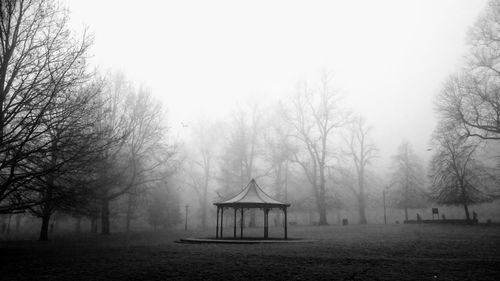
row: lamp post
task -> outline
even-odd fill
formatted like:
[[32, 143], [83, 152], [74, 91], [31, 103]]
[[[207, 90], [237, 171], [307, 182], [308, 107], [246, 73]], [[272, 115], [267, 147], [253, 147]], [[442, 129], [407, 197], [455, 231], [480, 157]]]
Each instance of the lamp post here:
[[187, 231], [188, 227], [188, 209], [189, 205], [187, 203], [185, 206], [185, 231]]
[[386, 189], [384, 189], [383, 192], [383, 202], [384, 218], [384, 224], [387, 224], [386, 213]]
[[386, 186], [383, 190], [383, 203], [384, 219], [384, 224], [387, 224], [386, 207], [386, 193], [389, 189], [391, 187], [396, 183], [394, 182], [392, 183], [391, 184]]

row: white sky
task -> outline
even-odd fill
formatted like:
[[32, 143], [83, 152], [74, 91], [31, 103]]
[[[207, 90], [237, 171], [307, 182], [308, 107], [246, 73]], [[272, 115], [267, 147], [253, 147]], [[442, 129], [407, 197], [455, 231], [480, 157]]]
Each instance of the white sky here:
[[418, 153], [428, 157], [426, 150], [435, 123], [433, 100], [445, 78], [458, 68], [466, 51], [465, 42], [466, 33], [486, 4], [486, 0], [449, 0], [309, 1], [182, 1], [64, 0], [72, 12], [72, 20], [78, 26], [87, 25], [95, 36], [94, 63], [104, 69], [110, 68], [121, 69], [135, 82], [147, 85], [169, 110], [173, 130], [180, 130], [180, 121], [188, 123], [202, 114], [219, 118], [227, 117], [237, 104], [249, 100], [261, 100], [268, 103], [293, 91], [294, 85], [303, 78], [318, 78], [322, 68], [330, 69], [337, 78], [338, 86], [345, 94], [350, 105], [366, 117], [375, 130], [373, 135], [385, 164], [403, 139], [410, 140]]

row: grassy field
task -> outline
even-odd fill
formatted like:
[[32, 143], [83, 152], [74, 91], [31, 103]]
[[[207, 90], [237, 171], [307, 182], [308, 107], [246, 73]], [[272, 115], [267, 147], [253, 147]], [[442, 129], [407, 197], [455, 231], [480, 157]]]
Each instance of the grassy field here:
[[[108, 237], [97, 235], [64, 236], [56, 237], [50, 242], [42, 243], [34, 241], [0, 241], [0, 280], [500, 280], [500, 226], [418, 225], [350, 225], [346, 226], [304, 227], [290, 227], [290, 236], [317, 240], [317, 242], [297, 244], [269, 244], [245, 245], [223, 244], [178, 244], [173, 241], [179, 238], [190, 236], [211, 236], [213, 231], [170, 232], [122, 234], [115, 234]], [[271, 234], [279, 235], [281, 229], [271, 229]], [[251, 234], [260, 235], [262, 229], [254, 229]]]

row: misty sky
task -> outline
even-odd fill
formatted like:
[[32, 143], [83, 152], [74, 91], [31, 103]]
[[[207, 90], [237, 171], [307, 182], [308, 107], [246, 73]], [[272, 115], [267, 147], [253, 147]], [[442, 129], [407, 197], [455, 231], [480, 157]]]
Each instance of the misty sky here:
[[486, 0], [339, 1], [181, 1], [66, 0], [76, 27], [88, 26], [95, 37], [92, 63], [103, 69], [113, 68], [123, 70], [130, 79], [151, 89], [164, 103], [168, 109], [172, 127], [178, 135], [181, 129], [180, 122], [188, 123], [202, 115], [225, 119], [239, 103], [261, 101], [264, 105], [293, 92], [295, 84], [304, 79], [317, 79], [324, 67], [332, 72], [337, 82], [336, 86], [344, 93], [348, 104], [366, 117], [374, 129], [374, 139], [380, 149], [381, 161], [386, 164], [402, 140], [411, 140], [417, 153], [427, 158], [430, 154], [426, 150], [435, 122], [433, 100], [447, 76], [457, 70], [466, 51], [466, 33], [486, 4]]

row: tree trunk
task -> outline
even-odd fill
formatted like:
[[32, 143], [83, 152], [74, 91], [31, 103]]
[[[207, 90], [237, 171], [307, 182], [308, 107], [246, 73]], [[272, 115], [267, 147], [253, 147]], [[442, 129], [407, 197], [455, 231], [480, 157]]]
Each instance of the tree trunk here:
[[[326, 213], [326, 209], [324, 204], [322, 204], [322, 205], [319, 209], [319, 220], [318, 224], [321, 225], [328, 225]], [[324, 201], [323, 199], [322, 201]]]
[[109, 201], [107, 198], [103, 198], [101, 204], [102, 202], [101, 209], [101, 234], [104, 235], [108, 235], [110, 234], [110, 230], [109, 211]]
[[464, 181], [465, 180], [461, 179], [460, 184], [461, 192], [465, 214], [466, 216], [466, 220], [469, 221], [470, 221], [470, 216], [468, 208], [467, 199], [467, 194]]
[[98, 232], [98, 228], [97, 217], [92, 217], [91, 220], [91, 233], [96, 233]]
[[359, 190], [358, 202], [359, 204], [359, 224], [367, 224], [366, 213], [365, 214], [366, 203], [366, 199], [364, 189], [364, 167], [361, 167], [358, 172], [359, 176], [358, 180]]
[[41, 241], [48, 241], [48, 233], [50, 220], [51, 214], [45, 214], [40, 218], [42, 218], [42, 222], [40, 234], [39, 239]]
[[[328, 225], [327, 219], [326, 208], [326, 200], [325, 196], [326, 194], [326, 190], [325, 186], [326, 184], [324, 168], [325, 169], [324, 159], [324, 155], [322, 161], [319, 165], [320, 186], [319, 187], [319, 205], [318, 203], [319, 211], [319, 220], [318, 224], [321, 225]], [[325, 142], [324, 140], [323, 147], [325, 148]], [[325, 153], [324, 151], [325, 149], [323, 149], [323, 153]]]
[[318, 208], [319, 220], [318, 225], [328, 225], [327, 219], [326, 208], [325, 193], [324, 186], [320, 187], [320, 193], [318, 199], [317, 197], [318, 203]]
[[75, 221], [75, 232], [77, 233], [81, 233], [81, 225], [82, 219], [81, 217], [77, 217]]
[[367, 224], [367, 222], [365, 210], [365, 201], [364, 194], [360, 194], [359, 199], [359, 224]]
[[132, 207], [133, 201], [132, 196], [130, 193], [129, 195], [127, 208], [126, 219], [126, 233], [129, 233], [130, 231], [130, 226], [132, 218]]
[[406, 182], [404, 192], [404, 205], [405, 217], [405, 221], [408, 221], [408, 199], [409, 183], [409, 171], [407, 166], [406, 169]]
[[9, 215], [8, 218], [7, 222], [7, 226], [6, 233], [9, 234], [10, 234], [10, 230], [11, 220], [12, 215]]
[[201, 220], [202, 228], [206, 230], [207, 220], [207, 208], [208, 194], [208, 190], [210, 175], [210, 160], [207, 160], [207, 162], [205, 166], [205, 174], [203, 190], [203, 196], [202, 209]]
[[466, 220], [469, 221], [470, 221], [470, 216], [468, 208], [468, 206], [467, 202], [464, 201], [464, 209], [466, 217]]
[[365, 213], [365, 209], [364, 207], [360, 205], [359, 212], [360, 217], [359, 220], [359, 224], [367, 224], [366, 214]]
[[17, 214], [16, 217], [16, 233], [19, 233], [20, 231], [20, 227], [22, 216], [21, 214]]

